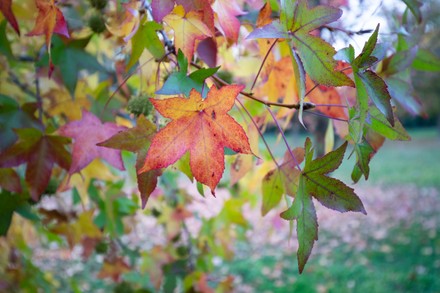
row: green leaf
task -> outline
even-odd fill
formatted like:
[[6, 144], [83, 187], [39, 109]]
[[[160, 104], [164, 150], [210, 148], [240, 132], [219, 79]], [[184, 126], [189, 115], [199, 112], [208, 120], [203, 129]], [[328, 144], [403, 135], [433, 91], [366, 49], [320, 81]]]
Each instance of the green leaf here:
[[297, 253], [299, 272], [302, 273], [310, 255], [315, 241], [318, 240], [318, 224], [317, 220], [316, 211], [312, 199], [312, 197], [307, 194], [306, 187], [305, 178], [301, 176], [297, 195], [295, 198], [293, 205], [299, 205], [294, 209], [298, 211], [298, 214], [296, 218], [297, 222], [297, 234], [299, 247]]
[[271, 210], [278, 205], [281, 200], [284, 193], [284, 187], [280, 169], [274, 169], [267, 173], [263, 179], [262, 184], [262, 206], [261, 211], [263, 217]]
[[88, 44], [89, 38], [76, 40], [66, 45], [60, 40], [56, 41], [58, 37], [54, 37], [52, 53], [52, 58], [53, 64], [59, 68], [64, 84], [72, 96], [74, 95], [78, 79], [78, 75], [81, 70], [87, 70], [90, 74], [97, 71], [102, 72], [106, 72], [105, 68], [97, 61], [96, 57], [85, 51], [84, 47]]
[[384, 114], [386, 118], [390, 123], [392, 125], [394, 125], [394, 117], [392, 107], [390, 101], [391, 101], [391, 97], [389, 93], [388, 88], [386, 84], [377, 74], [369, 70], [357, 73], [364, 85], [368, 95], [375, 104], [380, 111]]
[[275, 21], [261, 28], [255, 29], [246, 39], [265, 38], [281, 38], [290, 39], [297, 52], [300, 57], [305, 70], [308, 73], [312, 80], [320, 84], [330, 86], [354, 86], [353, 81], [340, 71], [335, 71], [336, 61], [333, 57], [336, 53], [335, 49], [331, 45], [320, 38], [309, 34], [313, 30], [317, 29], [326, 24], [338, 20], [342, 14], [341, 10], [333, 7], [320, 5], [309, 9], [305, 0], [299, 0], [295, 1], [286, 1], [281, 4], [291, 10], [287, 12], [283, 12], [281, 22]]
[[412, 67], [417, 70], [424, 71], [431, 71], [436, 72], [440, 71], [440, 58], [439, 58], [435, 55], [429, 51], [425, 49], [419, 49], [417, 52], [416, 56], [412, 64]]
[[370, 111], [370, 118], [367, 122], [368, 126], [374, 131], [383, 136], [391, 140], [402, 140], [404, 141], [411, 140], [411, 138], [397, 118], [395, 118], [394, 122], [394, 126], [391, 125], [380, 112], [377, 108], [371, 106]]
[[157, 31], [163, 29], [162, 25], [161, 25], [154, 21], [147, 21], [141, 25], [136, 33], [131, 40], [132, 46], [132, 50], [130, 58], [126, 68], [131, 68], [139, 59], [142, 54], [145, 48], [158, 60], [165, 55], [165, 51], [164, 47], [157, 34]]
[[192, 72], [188, 77], [187, 74], [188, 61], [179, 49], [178, 56], [178, 62], [180, 71], [175, 72], [171, 74], [165, 82], [161, 89], [156, 92], [156, 94], [169, 95], [173, 95], [184, 94], [185, 96], [189, 96], [190, 92], [193, 88], [202, 94], [204, 98], [209, 90], [205, 83], [205, 80], [216, 73], [220, 67], [210, 68], [203, 68]]
[[353, 86], [353, 82], [343, 73], [335, 70], [336, 62], [333, 57], [336, 53], [335, 49], [329, 44], [320, 38], [310, 35], [310, 32], [326, 24], [338, 20], [342, 14], [342, 10], [336, 8], [325, 6], [317, 6], [311, 9], [307, 8], [307, 2], [303, 0], [299, 0], [295, 12], [295, 20], [291, 29], [292, 41], [304, 65], [305, 70], [314, 81], [321, 84], [329, 86], [345, 86], [343, 85]]
[[43, 130], [43, 126], [39, 120], [34, 116], [34, 112], [36, 111], [37, 107], [36, 103], [25, 103], [22, 107], [13, 99], [9, 97], [0, 94], [0, 151], [1, 151], [12, 145], [16, 141], [18, 137], [12, 129], [25, 128], [35, 128]]
[[422, 2], [421, 2], [417, 0], [402, 0], [407, 6], [410, 10], [416, 19], [418, 23], [421, 23], [422, 21], [422, 13], [420, 9], [421, 5], [422, 7]]
[[369, 176], [370, 169], [369, 167], [369, 163], [371, 158], [374, 154], [375, 152], [374, 150], [368, 142], [364, 140], [362, 143], [356, 144], [355, 143], [356, 164], [354, 168], [351, 176], [353, 181], [355, 183], [359, 181], [361, 176], [364, 175], [365, 179], [367, 180]]
[[[354, 190], [346, 185], [342, 182], [336, 179], [326, 176], [326, 174], [335, 170], [340, 166], [347, 147], [347, 142], [346, 142], [334, 151], [330, 152], [324, 156], [311, 161], [306, 159], [306, 163], [302, 175], [305, 179], [306, 187], [306, 191], [315, 198], [322, 204], [328, 208], [341, 212], [354, 211], [361, 212], [365, 214], [365, 210], [361, 201], [354, 192]], [[307, 159], [307, 148], [306, 150], [306, 157]]]
[[0, 54], [2, 54], [8, 58], [9, 59], [14, 59], [15, 57], [13, 56], [9, 40], [7, 39], [6, 32], [6, 26], [7, 24], [6, 20], [3, 20], [0, 24]]
[[296, 8], [297, 4], [298, 6], [298, 1], [296, 0], [281, 0], [280, 11], [280, 22], [282, 26], [285, 31], [289, 30], [293, 25]]
[[24, 204], [23, 200], [19, 196], [15, 194], [10, 193], [4, 190], [0, 192], [0, 236], [6, 236], [8, 230], [11, 223], [12, 217], [15, 210]]
[[373, 52], [375, 48], [377, 41], [378, 32], [380, 24], [378, 24], [375, 30], [368, 40], [365, 44], [360, 55], [353, 60], [353, 65], [357, 68], [363, 68], [371, 66], [377, 59], [371, 59], [371, 55]]

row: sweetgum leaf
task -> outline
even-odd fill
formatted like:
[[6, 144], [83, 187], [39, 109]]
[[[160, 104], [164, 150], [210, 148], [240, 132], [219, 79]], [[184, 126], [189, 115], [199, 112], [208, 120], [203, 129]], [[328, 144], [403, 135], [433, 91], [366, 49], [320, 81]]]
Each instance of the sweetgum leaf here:
[[171, 74], [165, 82], [161, 89], [156, 92], [157, 94], [168, 95], [173, 95], [184, 94], [185, 96], [189, 96], [191, 90], [194, 89], [199, 92], [202, 92], [202, 96], [205, 97], [207, 93], [208, 89], [205, 83], [205, 80], [216, 73], [220, 67], [210, 68], [202, 68], [195, 71], [188, 75], [187, 74], [188, 61], [183, 54], [181, 50], [179, 50], [178, 55], [178, 62], [180, 70]]
[[71, 163], [71, 155], [65, 150], [64, 146], [70, 142], [68, 138], [60, 136], [44, 134], [37, 129], [29, 128], [17, 129], [16, 132], [19, 138], [17, 142], [0, 154], [0, 167], [14, 167], [22, 164], [27, 163], [25, 179], [29, 189], [32, 199], [38, 201], [39, 197], [45, 190], [49, 182], [54, 164], [58, 165], [64, 169], [68, 170]]
[[[362, 51], [359, 56], [355, 58], [353, 62], [352, 62], [356, 69], [359, 68], [364, 68], [370, 66], [371, 66], [372, 61], [371, 56], [376, 46], [379, 28], [381, 24], [378, 24], [375, 30], [363, 47]], [[377, 60], [373, 59], [373, 62]]]
[[97, 143], [104, 141], [120, 131], [123, 131], [125, 128], [109, 122], [103, 123], [93, 114], [83, 109], [81, 120], [73, 121], [63, 126], [59, 129], [59, 133], [65, 136], [70, 137], [74, 140], [72, 154], [72, 164], [68, 172], [72, 174], [80, 171], [93, 161], [96, 158], [101, 158], [108, 162], [111, 165], [120, 170], [124, 170], [123, 164], [120, 151], [106, 148], [97, 145]]
[[174, 41], [176, 49], [181, 49], [183, 53], [188, 60], [192, 60], [195, 46], [197, 40], [202, 40], [208, 37], [213, 37], [213, 34], [206, 24], [202, 21], [203, 17], [203, 13], [199, 11], [190, 11], [185, 13], [185, 11], [182, 5], [179, 5], [174, 8], [172, 12], [164, 17], [163, 21], [169, 25], [174, 31]]
[[157, 31], [163, 29], [162, 25], [158, 24], [157, 22], [151, 21], [147, 21], [139, 26], [137, 31], [131, 40], [132, 44], [132, 50], [130, 58], [126, 68], [131, 68], [139, 59], [143, 52], [145, 48], [158, 60], [165, 55], [165, 51], [164, 47], [157, 34]]
[[393, 126], [394, 124], [394, 117], [393, 110], [391, 104], [391, 97], [389, 93], [387, 84], [377, 74], [369, 70], [357, 73], [364, 85], [368, 95], [375, 104], [380, 111]]
[[267, 173], [263, 179], [262, 184], [262, 205], [261, 212], [263, 217], [272, 209], [278, 205], [282, 198], [284, 192], [284, 188], [281, 174], [281, 170], [276, 169]]
[[162, 21], [162, 19], [172, 11], [174, 7], [175, 1], [173, 0], [153, 0], [151, 1], [152, 13], [153, 19], [158, 22]]
[[29, 103], [25, 104], [21, 107], [15, 100], [9, 97], [0, 94], [0, 151], [1, 151], [12, 145], [18, 138], [16, 133], [12, 129], [25, 128], [34, 128], [38, 129], [43, 130], [43, 126], [34, 115], [37, 108], [36, 103]]
[[225, 36], [235, 42], [239, 39], [238, 38], [240, 27], [240, 22], [237, 18], [237, 16], [245, 14], [241, 9], [238, 3], [234, 1], [226, 0], [216, 0], [212, 7], [214, 11], [217, 15], [218, 22]]
[[196, 180], [210, 187], [214, 195], [214, 190], [222, 176], [224, 169], [224, 147], [229, 148], [238, 153], [252, 153], [246, 134], [243, 129], [227, 112], [231, 109], [238, 94], [244, 87], [240, 85], [231, 85], [218, 89], [214, 86], [209, 90], [206, 99], [202, 99], [201, 94], [193, 89], [190, 94], [188, 99], [178, 97], [161, 100], [151, 99], [157, 111], [165, 117], [172, 119], [153, 139], [144, 164], [139, 173], [166, 167], [174, 163], [187, 152], [190, 151], [190, 166]]
[[276, 21], [261, 28], [256, 29], [246, 38], [250, 39], [259, 38], [285, 38], [291, 40], [300, 57], [305, 70], [314, 81], [320, 84], [331, 86], [354, 86], [353, 81], [341, 72], [335, 70], [336, 62], [332, 57], [337, 53], [331, 45], [320, 38], [310, 34], [310, 32], [326, 24], [338, 20], [343, 12], [339, 9], [327, 6], [317, 6], [310, 9], [307, 5], [307, 1], [303, 0], [294, 1], [283, 1], [282, 5], [290, 8], [292, 12], [282, 12], [281, 23]]
[[397, 118], [396, 117], [392, 126], [378, 109], [374, 107], [370, 107], [370, 118], [368, 122], [367, 120], [367, 125], [374, 131], [383, 136], [391, 140], [401, 140], [405, 141], [407, 140], [411, 140], [411, 138]]
[[298, 192], [295, 198], [293, 205], [298, 205], [294, 208], [299, 212], [296, 216], [297, 226], [297, 234], [299, 247], [297, 252], [298, 266], [300, 274], [302, 273], [310, 255], [315, 241], [318, 240], [318, 225], [316, 211], [311, 196], [307, 192], [305, 179], [302, 175], [299, 182]]
[[46, 44], [47, 50], [49, 54], [49, 78], [53, 70], [53, 66], [51, 56], [51, 43], [52, 35], [55, 33], [62, 35], [68, 38], [70, 37], [67, 26], [67, 23], [62, 12], [56, 5], [54, 0], [37, 0], [35, 1], [38, 11], [38, 15], [34, 27], [26, 36], [32, 36], [45, 35], [46, 40]]
[[[152, 138], [156, 132], [156, 127], [142, 115], [139, 115], [136, 126], [127, 130], [118, 133], [106, 140], [97, 144], [99, 146], [122, 150], [127, 150], [137, 154], [136, 169], [138, 172], [145, 160], [148, 149], [151, 143]], [[157, 183], [157, 179], [161, 172], [160, 170], [151, 170], [137, 175], [138, 187], [140, 193], [142, 204], [142, 208], [145, 208], [147, 202], [149, 197], [156, 187]]]
[[[307, 160], [302, 175], [305, 179], [306, 187], [307, 192], [318, 200], [322, 204], [328, 208], [341, 212], [354, 211], [361, 212], [365, 214], [365, 210], [362, 203], [355, 193], [353, 189], [347, 186], [342, 182], [336, 179], [326, 176], [326, 174], [335, 170], [340, 166], [347, 146], [347, 141], [342, 146], [320, 158], [313, 160]], [[306, 159], [308, 154], [313, 153], [307, 145], [311, 143], [307, 139], [306, 144]]]
[[90, 39], [88, 38], [75, 40], [66, 44], [58, 38], [54, 38], [54, 47], [52, 51], [53, 55], [53, 64], [59, 67], [64, 84], [73, 98], [75, 91], [78, 80], [78, 75], [81, 70], [86, 70], [91, 73], [98, 71], [105, 73], [106, 71], [104, 67], [97, 61], [96, 57], [88, 53], [84, 49]]

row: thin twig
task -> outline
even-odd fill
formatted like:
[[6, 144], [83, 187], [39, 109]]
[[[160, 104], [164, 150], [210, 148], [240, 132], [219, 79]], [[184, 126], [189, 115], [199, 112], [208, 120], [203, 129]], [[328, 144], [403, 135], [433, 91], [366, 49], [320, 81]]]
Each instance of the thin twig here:
[[284, 141], [287, 149], [299, 171], [302, 171], [300, 166], [299, 162], [296, 157], [293, 153], [290, 147], [286, 137], [283, 130], [279, 124], [278, 121], [270, 107], [266, 107], [273, 119]]
[[257, 130], [259, 134], [259, 135], [263, 141], [268, 152], [278, 169], [280, 166], [272, 152], [263, 134], [255, 121], [250, 113], [246, 108], [242, 102], [238, 99], [236, 99], [236, 102], [238, 102], [242, 108], [246, 113], [251, 120]]
[[270, 47], [267, 52], [265, 56], [257, 73], [256, 77], [255, 77], [251, 87], [250, 89], [251, 93], [253, 89], [259, 76], [266, 61], [270, 53], [277, 42], [278, 40], [278, 38], [277, 38]]
[[331, 117], [324, 114], [312, 111], [308, 111], [305, 113], [309, 113], [313, 115], [327, 118], [334, 120], [342, 121], [344, 122], [348, 122], [348, 120], [346, 119], [334, 117]]
[[[240, 94], [246, 97], [263, 104], [269, 107], [273, 106], [282, 107], [290, 109], [299, 109], [300, 105], [299, 103], [292, 104], [288, 104], [273, 102], [263, 100], [256, 97], [251, 93], [242, 91], [241, 90]], [[216, 75], [212, 75], [211, 78], [213, 79], [221, 85], [225, 86], [230, 84], [220, 78]], [[305, 102], [303, 106], [305, 110], [309, 110], [315, 108], [315, 107], [314, 103], [309, 102]], [[193, 62], [190, 62], [192, 66], [198, 69], [199, 69], [203, 68], [197, 64]]]

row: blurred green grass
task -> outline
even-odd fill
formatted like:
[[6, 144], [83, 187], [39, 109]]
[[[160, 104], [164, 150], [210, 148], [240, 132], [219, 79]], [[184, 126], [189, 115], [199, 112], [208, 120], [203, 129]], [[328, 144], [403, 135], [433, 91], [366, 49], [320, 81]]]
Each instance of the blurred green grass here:
[[[437, 190], [440, 188], [440, 140], [438, 130], [434, 128], [410, 130], [411, 142], [387, 141], [370, 163], [370, 177], [368, 181], [361, 180], [359, 188], [372, 188], [380, 185], [389, 192], [401, 193], [405, 186], [411, 185], [409, 200], [412, 211], [402, 220], [393, 219], [392, 215], [402, 202], [396, 202], [394, 207], [385, 208], [378, 213], [388, 214], [387, 221], [391, 221], [393, 225], [381, 239], [374, 238], [371, 230], [363, 228], [355, 229], [352, 233], [360, 234], [363, 244], [344, 242], [330, 231], [324, 229], [320, 229], [318, 245], [324, 247], [336, 241], [338, 245], [326, 254], [314, 251], [302, 275], [298, 274], [296, 254], [286, 252], [282, 249], [267, 247], [256, 256], [246, 252], [246, 244], [238, 249], [242, 253], [241, 257], [226, 264], [227, 272], [240, 276], [239, 284], [249, 292], [330, 292], [440, 292], [440, 218], [435, 207], [428, 206], [425, 210], [418, 210], [416, 202], [420, 201], [423, 193], [431, 187]], [[342, 165], [332, 176], [340, 178], [347, 182], [351, 182], [350, 174], [355, 161], [354, 155], [347, 160], [349, 150]], [[304, 142], [305, 136], [288, 136], [289, 141], [298, 147]], [[278, 156], [283, 154], [285, 149], [281, 141], [273, 150]], [[276, 141], [276, 135], [266, 137], [272, 146]], [[432, 199], [436, 202], [440, 201], [437, 191]], [[374, 227], [382, 227], [380, 222]]]
[[[361, 179], [360, 184], [385, 185], [391, 185], [412, 184], [421, 187], [440, 187], [440, 135], [437, 128], [419, 128], [408, 131], [412, 139], [411, 141], [387, 141], [372, 159], [370, 165], [370, 176], [368, 180]], [[341, 179], [347, 183], [352, 183], [351, 174], [355, 161], [355, 153], [349, 158], [352, 148], [349, 147], [345, 156], [344, 160], [339, 169], [334, 172], [333, 176]], [[278, 157], [282, 156], [286, 150], [284, 142], [274, 134], [265, 134], [265, 137], [273, 152]], [[287, 138], [292, 147], [303, 146], [306, 136], [301, 134], [297, 135], [288, 134]]]

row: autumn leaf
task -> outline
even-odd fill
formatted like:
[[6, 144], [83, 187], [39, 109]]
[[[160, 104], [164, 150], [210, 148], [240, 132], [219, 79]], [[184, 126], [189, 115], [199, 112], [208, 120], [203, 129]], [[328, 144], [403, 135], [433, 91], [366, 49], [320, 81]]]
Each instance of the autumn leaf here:
[[[28, 36], [32, 36], [45, 35], [46, 39], [46, 46], [50, 56], [51, 56], [51, 40], [53, 33], [63, 35], [68, 38], [70, 38], [65, 19], [60, 9], [55, 5], [54, 0], [36, 0], [36, 4], [38, 11], [38, 15], [33, 30], [26, 34]], [[53, 64], [50, 57], [49, 61], [49, 78], [53, 70]]]
[[0, 168], [0, 188], [3, 189], [16, 193], [20, 193], [22, 192], [22, 188], [19, 175], [12, 169], [10, 168]]
[[204, 13], [196, 11], [190, 11], [186, 14], [182, 5], [177, 5], [171, 13], [164, 17], [163, 21], [169, 25], [174, 31], [174, 41], [176, 49], [181, 49], [187, 59], [192, 60], [196, 43], [196, 40], [202, 40], [208, 37], [213, 37], [213, 34], [206, 24], [202, 21]]
[[12, 5], [12, 0], [4, 0], [0, 1], [0, 10], [3, 14], [6, 19], [11, 25], [17, 33], [19, 36], [20, 34], [18, 23], [16, 18], [13, 12], [11, 7]]
[[234, 1], [224, 0], [216, 0], [212, 6], [214, 11], [217, 15], [217, 18], [220, 28], [223, 32], [225, 36], [235, 42], [239, 39], [238, 38], [240, 27], [240, 22], [237, 18], [237, 16], [245, 14], [240, 7], [238, 3]]
[[22, 128], [15, 130], [18, 136], [18, 141], [13, 145], [0, 154], [0, 167], [6, 168], [11, 167], [15, 167], [25, 163], [27, 164], [25, 178], [29, 188], [30, 194], [33, 200], [37, 201], [42, 193], [43, 194], [49, 182], [54, 164], [58, 165], [67, 171], [70, 167], [71, 161], [71, 155], [65, 150], [64, 146], [70, 142], [68, 138], [60, 136], [45, 134], [34, 128]]
[[[139, 171], [145, 161], [146, 155], [152, 138], [156, 132], [156, 127], [142, 115], [137, 120], [137, 126], [116, 134], [105, 141], [97, 144], [99, 146], [123, 150], [127, 150], [137, 154], [136, 166], [136, 170]], [[157, 179], [161, 174], [161, 170], [151, 170], [137, 175], [138, 187], [140, 193], [142, 204], [142, 208], [145, 208], [147, 202], [149, 197], [156, 187], [157, 183]]]
[[97, 143], [104, 141], [125, 128], [109, 122], [103, 123], [93, 114], [83, 109], [81, 120], [70, 122], [59, 129], [60, 134], [74, 139], [72, 154], [72, 164], [69, 170], [70, 175], [71, 174], [78, 172], [84, 168], [96, 158], [101, 158], [108, 162], [111, 165], [120, 170], [124, 170], [124, 168], [120, 151], [108, 149], [97, 145]]
[[252, 154], [246, 134], [243, 129], [227, 112], [231, 109], [238, 94], [244, 87], [240, 85], [231, 85], [217, 89], [214, 85], [208, 93], [206, 99], [202, 99], [202, 95], [193, 89], [188, 99], [179, 97], [162, 100], [152, 99], [151, 100], [157, 111], [165, 117], [173, 120], [155, 136], [148, 151], [146, 160], [139, 173], [166, 167], [172, 164], [189, 151], [190, 155], [190, 164], [192, 172], [196, 180], [210, 187], [214, 195], [214, 190], [221, 178], [224, 170], [224, 148], [227, 147], [238, 153]]
[[100, 229], [95, 225], [93, 220], [94, 210], [90, 210], [84, 212], [79, 215], [77, 219], [69, 223], [63, 222], [60, 223], [51, 229], [51, 232], [65, 236], [70, 247], [72, 248], [86, 239], [101, 239], [102, 233]]
[[123, 38], [124, 42], [128, 42], [138, 30], [140, 21], [139, 12], [139, 2], [131, 0], [126, 3], [120, 3], [123, 9], [115, 13], [106, 24], [107, 29], [114, 35]]

